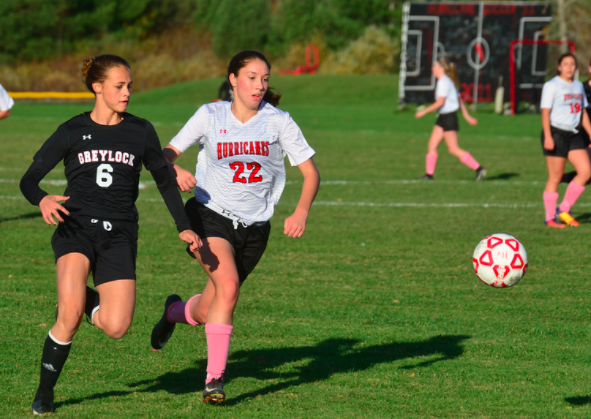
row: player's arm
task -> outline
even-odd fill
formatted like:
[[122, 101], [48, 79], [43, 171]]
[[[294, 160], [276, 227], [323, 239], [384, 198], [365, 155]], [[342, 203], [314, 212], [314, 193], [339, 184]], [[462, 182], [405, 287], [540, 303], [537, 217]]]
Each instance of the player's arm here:
[[64, 158], [68, 144], [68, 136], [66, 131], [60, 127], [44, 144], [34, 157], [33, 162], [23, 176], [20, 182], [20, 187], [21, 191], [25, 197], [32, 205], [39, 206], [42, 216], [45, 222], [50, 225], [57, 225], [57, 221], [63, 222], [62, 214], [69, 215], [69, 213], [59, 202], [69, 200], [69, 197], [58, 195], [50, 195], [45, 191], [40, 188], [39, 184], [42, 179]]
[[163, 149], [163, 153], [166, 160], [169, 164], [171, 171], [175, 174], [177, 186], [182, 192], [186, 192], [191, 193], [194, 189], [197, 182], [195, 176], [190, 172], [175, 164], [174, 163], [178, 157], [183, 153], [170, 144]]
[[300, 199], [293, 214], [285, 220], [284, 227], [284, 234], [290, 237], [297, 238], [302, 236], [305, 230], [307, 217], [310, 209], [319, 189], [320, 181], [320, 177], [319, 172], [312, 158], [311, 158], [298, 165], [304, 179]]
[[445, 104], [445, 100], [446, 100], [445, 96], [439, 96], [435, 102], [426, 108], [420, 111], [416, 112], [415, 116], [417, 119], [420, 118], [428, 113], [435, 111], [440, 108]]
[[542, 108], [541, 111], [542, 125], [544, 136], [544, 141], [543, 148], [547, 150], [553, 150], [555, 146], [553, 138], [551, 133], [550, 116], [551, 109], [547, 108]]
[[463, 100], [459, 96], [458, 98], [462, 114], [465, 120], [471, 125], [477, 125], [477, 119], [471, 116], [468, 111]]
[[582, 116], [582, 126], [590, 137], [591, 137], [591, 121], [589, 118], [588, 114], [585, 109], [583, 109]]

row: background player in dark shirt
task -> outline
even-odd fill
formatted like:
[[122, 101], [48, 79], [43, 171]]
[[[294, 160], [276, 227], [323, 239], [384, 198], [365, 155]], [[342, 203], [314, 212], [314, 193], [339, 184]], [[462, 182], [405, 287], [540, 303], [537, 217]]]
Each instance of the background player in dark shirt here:
[[[31, 408], [36, 415], [53, 412], [53, 389], [68, 355], [73, 337], [80, 325], [84, 312], [91, 322], [111, 338], [119, 339], [125, 335], [132, 321], [135, 304], [136, 286], [135, 263], [137, 252], [138, 216], [135, 204], [138, 195], [139, 175], [143, 164], [151, 173], [176, 223], [180, 239], [188, 243], [193, 252], [201, 247], [201, 240], [192, 230], [173, 176], [164, 157], [156, 132], [149, 122], [125, 112], [131, 95], [132, 78], [129, 64], [120, 56], [102, 55], [85, 60], [82, 70], [88, 89], [95, 94], [95, 105], [93, 110], [75, 117], [60, 126], [35, 155], [33, 162], [21, 181], [21, 189], [25, 197], [34, 205], [39, 205], [45, 223], [58, 225], [52, 239], [56, 261], [58, 304], [55, 324], [49, 332], [43, 349], [40, 383]], [[50, 195], [39, 188], [39, 181], [63, 160], [68, 185], [64, 195]], [[98, 292], [86, 286], [91, 271]]]

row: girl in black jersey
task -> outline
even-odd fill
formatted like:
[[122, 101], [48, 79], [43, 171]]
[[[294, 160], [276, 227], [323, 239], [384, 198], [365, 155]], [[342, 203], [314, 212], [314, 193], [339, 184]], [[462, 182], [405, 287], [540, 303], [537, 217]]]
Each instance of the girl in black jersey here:
[[[136, 289], [135, 261], [137, 253], [138, 216], [135, 204], [138, 195], [139, 175], [143, 164], [152, 174], [160, 192], [176, 223], [180, 238], [195, 252], [201, 247], [201, 240], [192, 230], [173, 176], [164, 157], [156, 132], [149, 122], [125, 112], [131, 95], [132, 78], [129, 64], [120, 56], [102, 55], [85, 60], [82, 70], [88, 89], [95, 94], [95, 105], [92, 111], [77, 116], [62, 124], [34, 156], [34, 161], [21, 180], [21, 192], [34, 205], [38, 205], [45, 223], [58, 226], [51, 240], [56, 260], [58, 304], [55, 323], [46, 338], [42, 356], [40, 383], [32, 405], [33, 414], [53, 413], [53, 390], [68, 355], [73, 337], [79, 327], [84, 313], [88, 315], [90, 321], [110, 337], [117, 339], [124, 336], [131, 324], [134, 312]], [[39, 188], [39, 182], [62, 160], [68, 185], [64, 195], [50, 195]], [[97, 291], [85, 286], [91, 271]]]

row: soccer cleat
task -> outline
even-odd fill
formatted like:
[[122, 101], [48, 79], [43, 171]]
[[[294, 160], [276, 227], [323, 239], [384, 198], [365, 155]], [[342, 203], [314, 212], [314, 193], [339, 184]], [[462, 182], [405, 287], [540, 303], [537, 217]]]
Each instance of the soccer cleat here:
[[433, 180], [433, 175], [425, 174], [424, 176], [417, 178], [417, 180]]
[[579, 222], [578, 222], [571, 216], [569, 212], [564, 211], [559, 213], [558, 216], [565, 224], [572, 227], [576, 227], [580, 226]]
[[37, 415], [41, 415], [50, 414], [54, 412], [53, 401], [51, 400], [35, 399], [33, 402], [32, 406], [32, 410], [33, 414]]
[[476, 181], [480, 181], [486, 176], [487, 172], [486, 168], [485, 168], [481, 166], [476, 171]]
[[213, 379], [208, 383], [207, 383], [203, 392], [203, 402], [211, 404], [221, 404], [225, 399], [225, 393], [223, 389], [223, 377], [217, 379]]
[[545, 223], [548, 227], [553, 228], [563, 228], [567, 225], [556, 222], [554, 219], [550, 219], [552, 220], [545, 221]]
[[165, 303], [165, 309], [163, 314], [160, 320], [154, 327], [152, 331], [151, 338], [151, 344], [154, 349], [159, 350], [163, 348], [167, 343], [171, 336], [175, 328], [176, 323], [171, 323], [166, 320], [166, 314], [170, 305], [174, 304], [173, 303], [182, 301], [181, 297], [175, 294], [168, 296]]

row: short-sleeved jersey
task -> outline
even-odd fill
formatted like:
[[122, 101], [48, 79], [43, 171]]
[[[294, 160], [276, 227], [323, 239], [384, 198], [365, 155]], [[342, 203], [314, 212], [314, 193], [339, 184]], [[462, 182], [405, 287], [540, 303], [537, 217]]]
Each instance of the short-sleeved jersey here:
[[457, 111], [459, 108], [459, 96], [456, 88], [454, 83], [450, 77], [445, 75], [440, 78], [437, 81], [435, 93], [435, 101], [440, 97], [445, 97], [445, 102], [443, 106], [438, 109], [438, 114], [445, 114]]
[[591, 85], [589, 84], [591, 80], [589, 80], [583, 83], [583, 85], [587, 104], [586, 108], [585, 108], [590, 119], [591, 121]]
[[13, 106], [14, 105], [14, 101], [8, 94], [1, 84], [0, 87], [0, 111], [6, 111], [10, 110]]
[[545, 83], [542, 91], [541, 106], [542, 109], [550, 109], [550, 123], [553, 127], [576, 133], [581, 121], [581, 112], [587, 105], [587, 103], [582, 82], [575, 80], [569, 83], [558, 76], [556, 76], [549, 81]]
[[61, 125], [34, 156], [34, 162], [43, 166], [47, 173], [63, 160], [68, 185], [63, 195], [71, 197], [63, 205], [72, 213], [106, 219], [136, 221], [138, 217], [135, 202], [138, 196], [139, 176], [143, 165], [149, 170], [155, 170], [167, 165], [162, 153], [160, 142], [153, 127], [148, 121], [126, 113], [122, 121], [115, 125], [102, 125], [95, 123], [88, 112], [73, 118]]
[[228, 211], [248, 224], [270, 220], [285, 185], [285, 173], [284, 158], [286, 154], [292, 166], [299, 165], [312, 157], [315, 153], [305, 139], [299, 127], [287, 113], [263, 101], [257, 114], [245, 123], [240, 122], [231, 112], [231, 102], [218, 102], [202, 105], [169, 144], [184, 153], [191, 145], [199, 144], [199, 150], [196, 171], [197, 184], [195, 190], [196, 200], [214, 210], [222, 209]]

